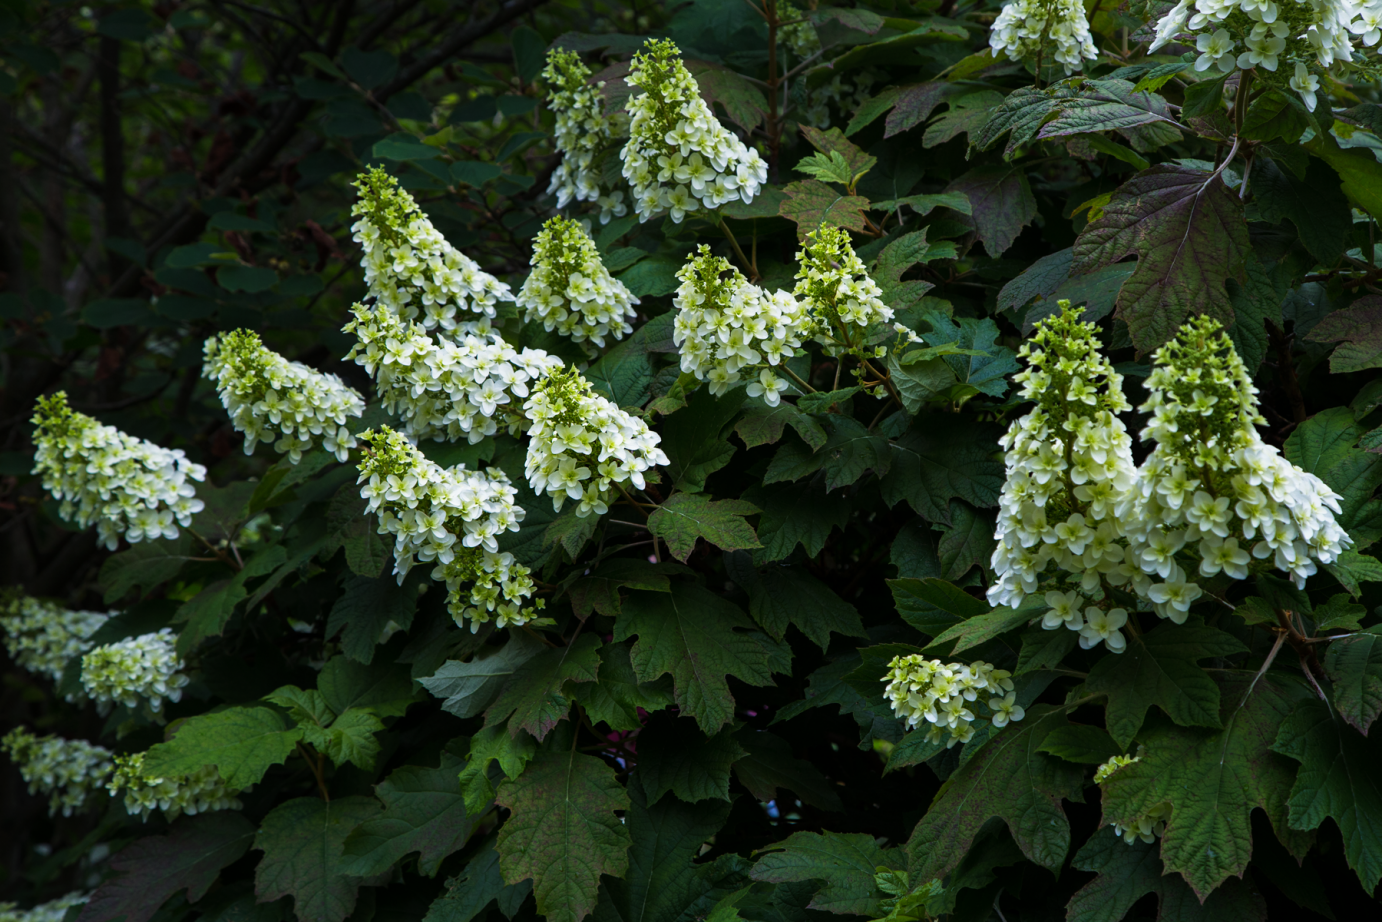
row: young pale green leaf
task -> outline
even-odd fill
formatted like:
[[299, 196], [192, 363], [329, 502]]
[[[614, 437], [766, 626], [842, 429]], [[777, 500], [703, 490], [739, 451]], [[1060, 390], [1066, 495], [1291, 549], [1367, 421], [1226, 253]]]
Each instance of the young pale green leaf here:
[[659, 711], [673, 703], [672, 680], [668, 675], [649, 683], [639, 682], [631, 661], [628, 644], [605, 645], [600, 652], [599, 682], [572, 684], [570, 691], [593, 722], [607, 724], [616, 731], [630, 731], [642, 728], [643, 718], [639, 713], [640, 709], [649, 714]]
[[1250, 672], [1226, 679], [1222, 693], [1221, 730], [1202, 730], [1179, 727], [1161, 717], [1150, 722], [1137, 737], [1145, 747], [1141, 760], [1114, 771], [1102, 784], [1103, 822], [1130, 826], [1159, 804], [1170, 803], [1171, 813], [1160, 847], [1166, 873], [1180, 873], [1201, 900], [1230, 877], [1243, 875], [1252, 853], [1251, 812], [1261, 808], [1288, 849], [1299, 858], [1309, 846], [1309, 837], [1289, 829], [1287, 821], [1287, 798], [1295, 771], [1293, 764], [1270, 749], [1291, 706], [1310, 694], [1297, 684], [1278, 680], [1270, 673], [1255, 679]]
[[621, 878], [629, 867], [630, 832], [615, 814], [630, 809], [629, 795], [617, 781], [612, 769], [598, 758], [573, 751], [538, 752], [519, 778], [500, 785], [497, 800], [512, 813], [500, 830], [497, 845], [504, 879], [512, 884], [531, 877], [539, 913], [554, 922], [581, 922], [594, 908], [602, 874]]
[[850, 185], [854, 178], [844, 157], [837, 150], [826, 153], [815, 153], [800, 161], [795, 168], [798, 172], [804, 173], [824, 182], [834, 182], [843, 185]]
[[237, 861], [249, 848], [255, 836], [255, 826], [237, 812], [219, 812], [194, 816], [183, 816], [170, 827], [168, 834], [141, 838], [124, 847], [109, 860], [110, 869], [116, 873], [102, 881], [81, 909], [78, 922], [111, 922], [123, 918], [125, 922], [147, 922], [167, 899], [184, 890], [190, 903], [200, 900], [217, 880], [222, 869]]
[[394, 770], [375, 790], [384, 807], [383, 813], [362, 823], [349, 834], [343, 845], [342, 873], [358, 877], [370, 877], [384, 873], [406, 855], [417, 851], [419, 873], [434, 878], [443, 859], [464, 846], [472, 832], [458, 778], [459, 760], [444, 753], [438, 768], [406, 765]]
[[824, 885], [812, 897], [809, 908], [840, 914], [876, 917], [882, 914], [881, 897], [874, 884], [878, 867], [894, 867], [902, 864], [902, 856], [894, 849], [886, 850], [878, 846], [871, 835], [832, 833], [798, 832], [760, 852], [751, 874], [754, 880], [776, 883], [810, 881], [823, 881]]
[[869, 171], [877, 162], [877, 158], [867, 153], [845, 137], [844, 133], [837, 128], [823, 130], [804, 124], [800, 129], [803, 137], [820, 152], [829, 156], [832, 160], [837, 157], [844, 167], [844, 171], [855, 180]]
[[1083, 781], [1084, 770], [1038, 750], [1049, 734], [1066, 723], [1065, 712], [1042, 704], [1028, 709], [1024, 721], [1006, 726], [947, 780], [908, 841], [909, 871], [913, 880], [928, 880], [944, 876], [958, 864], [985, 823], [995, 816], [1002, 819], [1025, 856], [1037, 865], [1054, 870], [1064, 862], [1070, 843], [1070, 827], [1060, 801], [1077, 797]]
[[282, 716], [271, 707], [256, 706], [231, 708], [190, 718], [179, 727], [171, 739], [153, 746], [146, 752], [143, 765], [146, 771], [167, 777], [190, 775], [208, 765], [214, 765], [230, 789], [241, 790], [259, 782], [270, 767], [284, 762], [304, 734], [300, 728], [290, 728]]
[[794, 757], [790, 746], [780, 737], [768, 732], [742, 728], [734, 737], [749, 754], [734, 763], [734, 775], [759, 800], [765, 802], [779, 798], [781, 789], [789, 790], [805, 803], [823, 810], [838, 812], [843, 810], [843, 806], [831, 784], [811, 763]]
[[708, 739], [688, 720], [671, 715], [661, 715], [651, 719], [638, 737], [638, 770], [650, 803], [655, 803], [669, 792], [689, 803], [709, 799], [730, 800], [729, 787], [731, 765], [749, 753], [737, 743], [728, 728]]
[[1346, 721], [1366, 736], [1382, 710], [1382, 635], [1382, 629], [1372, 628], [1365, 632], [1331, 642], [1324, 656], [1324, 668], [1334, 684], [1334, 704]]
[[496, 726], [507, 722], [511, 732], [525, 731], [540, 741], [561, 721], [566, 718], [571, 704], [570, 683], [597, 682], [601, 641], [597, 636], [586, 634], [579, 637], [568, 647], [545, 648], [518, 666], [500, 694], [485, 715], [486, 726]]
[[1085, 684], [1086, 693], [1107, 695], [1106, 727], [1119, 746], [1128, 747], [1142, 726], [1148, 708], [1156, 704], [1181, 726], [1219, 727], [1220, 689], [1198, 663], [1203, 658], [1229, 656], [1247, 651], [1232, 635], [1206, 626], [1196, 617], [1181, 625], [1166, 621], [1147, 633], [1130, 638], [1125, 653], [1104, 655], [1093, 667]]
[[541, 641], [526, 632], [511, 631], [508, 641], [502, 648], [488, 647], [470, 661], [447, 661], [434, 675], [420, 680], [423, 687], [437, 697], [445, 699], [442, 705], [443, 709], [462, 718], [472, 717], [484, 711], [520, 666], [543, 649]]
[[1332, 817], [1342, 834], [1346, 859], [1366, 891], [1372, 892], [1382, 880], [1382, 786], [1376, 773], [1382, 751], [1377, 738], [1365, 738], [1348, 725], [1326, 704], [1313, 698], [1301, 701], [1281, 725], [1272, 750], [1302, 763], [1290, 792], [1289, 808], [1291, 829], [1313, 830]]
[[489, 727], [480, 729], [471, 739], [467, 763], [458, 776], [467, 813], [472, 816], [483, 816], [495, 799], [495, 790], [490, 780], [489, 766], [496, 761], [503, 776], [511, 780], [517, 779], [536, 752], [536, 741], [525, 732], [509, 733], [507, 727]]
[[753, 529], [743, 517], [760, 512], [756, 506], [742, 500], [713, 500], [701, 494], [678, 492], [671, 496], [649, 515], [647, 524], [650, 532], [666, 541], [673, 556], [684, 562], [688, 559], [698, 539], [702, 538], [715, 547], [729, 551], [762, 547]]
[[355, 908], [361, 878], [348, 876], [344, 869], [343, 845], [350, 831], [380, 813], [380, 806], [374, 799], [365, 797], [344, 797], [329, 801], [313, 796], [289, 800], [276, 806], [263, 820], [254, 841], [254, 848], [265, 853], [255, 870], [255, 892], [262, 903], [291, 895], [298, 922], [343, 922]]
[[734, 702], [726, 680], [729, 675], [756, 687], [770, 685], [772, 672], [790, 670], [790, 650], [756, 631], [738, 607], [695, 584], [676, 584], [671, 593], [632, 592], [623, 604], [623, 615], [615, 624], [615, 640], [622, 641], [637, 635], [629, 655], [641, 682], [650, 682], [669, 672], [673, 677], [676, 701], [683, 711], [694, 717], [703, 731], [711, 735], [734, 718]]

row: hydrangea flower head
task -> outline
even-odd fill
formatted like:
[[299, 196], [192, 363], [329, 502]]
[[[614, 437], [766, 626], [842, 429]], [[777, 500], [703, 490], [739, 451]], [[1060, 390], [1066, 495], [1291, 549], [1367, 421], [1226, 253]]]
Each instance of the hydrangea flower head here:
[[304, 452], [319, 445], [344, 462], [357, 441], [346, 427], [346, 419], [362, 415], [365, 401], [337, 377], [288, 360], [265, 347], [257, 334], [246, 329], [207, 338], [204, 347], [203, 376], [213, 381], [235, 428], [245, 435], [244, 451], [249, 456], [260, 441], [272, 442], [276, 451], [287, 454], [294, 465], [300, 461]]
[[71, 659], [86, 652], [91, 646], [88, 639], [112, 614], [69, 610], [50, 602], [16, 594], [9, 597], [0, 608], [0, 626], [8, 652], [19, 666], [32, 672], [45, 675], [57, 683]]
[[113, 769], [110, 752], [104, 748], [79, 740], [67, 740], [54, 736], [37, 737], [21, 727], [15, 727], [0, 740], [0, 746], [17, 766], [31, 794], [49, 795], [49, 815], [70, 816], [84, 808], [93, 792], [100, 788]]
[[1083, 4], [1077, 0], [1012, 0], [1003, 7], [991, 30], [990, 45], [995, 57], [1005, 52], [1010, 60], [1036, 62], [1045, 52], [1062, 65], [1067, 76], [1082, 68], [1084, 59], [1095, 60], [1098, 56], [1089, 28]]
[[450, 245], [416, 204], [415, 200], [381, 167], [362, 172], [355, 185], [361, 196], [352, 208], [354, 241], [360, 243], [369, 297], [406, 320], [416, 319], [426, 330], [488, 330], [497, 313], [497, 302], [513, 300], [509, 286], [482, 270], [480, 266]]
[[34, 421], [35, 463], [34, 472], [41, 475], [44, 488], [61, 501], [60, 516], [85, 528], [95, 524], [102, 541], [109, 550], [117, 549], [121, 536], [131, 543], [163, 537], [177, 538], [179, 525], [188, 526], [193, 515], [204, 507], [191, 482], [205, 480], [206, 467], [190, 462], [182, 450], [170, 450], [121, 432], [69, 407], [65, 393], [60, 391], [49, 397], [40, 397]]
[[1180, 622], [1200, 592], [1182, 567], [1198, 565], [1199, 576], [1212, 577], [1222, 573], [1236, 579], [1247, 579], [1254, 561], [1266, 561], [1287, 574], [1302, 588], [1319, 563], [1332, 563], [1352, 541], [1336, 521], [1340, 497], [1321, 480], [1286, 460], [1275, 447], [1263, 442], [1255, 426], [1265, 423], [1258, 410], [1257, 388], [1218, 321], [1202, 315], [1184, 324], [1176, 336], [1154, 354], [1155, 366], [1146, 383], [1151, 396], [1139, 409], [1151, 415], [1141, 437], [1156, 444], [1139, 472], [1137, 487], [1122, 513], [1144, 573], [1160, 578], [1147, 589], [1158, 614]]
[[635, 315], [634, 306], [640, 302], [622, 282], [612, 277], [604, 265], [594, 241], [578, 222], [557, 215], [546, 222], [534, 241], [531, 273], [518, 294], [517, 304], [526, 311], [525, 320], [541, 320], [546, 330], [555, 330], [577, 342], [590, 341], [595, 347], [604, 347], [607, 334], [618, 340], [634, 330], [628, 320]]
[[215, 766], [205, 766], [190, 775], [177, 778], [164, 778], [148, 772], [143, 765], [144, 753], [115, 756], [114, 776], [106, 787], [113, 796], [124, 790], [124, 806], [129, 816], [139, 815], [145, 823], [154, 810], [161, 810], [169, 823], [183, 814], [192, 815], [209, 812], [241, 809], [242, 803], [221, 777]]
[[627, 212], [623, 190], [602, 190], [595, 159], [601, 150], [627, 132], [627, 117], [621, 112], [605, 113], [603, 96], [598, 85], [589, 84], [591, 73], [575, 52], [554, 47], [548, 52], [547, 63], [541, 77], [548, 85], [547, 103], [555, 115], [555, 146], [563, 156], [553, 175], [547, 192], [557, 194], [557, 208], [565, 208], [572, 200], [596, 203], [600, 208], [600, 222], [605, 224]]
[[929, 724], [927, 743], [946, 742], [947, 748], [971, 740], [975, 731], [973, 724], [980, 711], [980, 703], [987, 705], [992, 724], [998, 728], [1023, 719], [1026, 711], [1017, 704], [1011, 674], [983, 661], [966, 664], [927, 659], [922, 653], [895, 657], [890, 663], [886, 678], [885, 696], [891, 704], [894, 714], [905, 721], [908, 730]]
[[768, 293], [748, 282], [727, 260], [712, 255], [708, 246], [702, 244], [696, 254], [676, 273], [681, 282], [673, 301], [676, 312], [673, 338], [680, 351], [682, 370], [710, 383], [710, 392], [718, 396], [748, 377], [752, 396], [761, 396], [769, 406], [777, 406], [786, 383], [770, 370], [802, 348], [803, 338], [811, 337], [813, 326], [804, 306], [786, 291]]
[[847, 231], [837, 226], [823, 225], [808, 234], [798, 257], [797, 283], [792, 293], [810, 314], [814, 336], [823, 343], [828, 354], [858, 353], [870, 325], [890, 323], [895, 313], [883, 302], [881, 288], [869, 276], [863, 262], [854, 251]]
[[33, 907], [27, 910], [19, 910], [16, 903], [0, 902], [0, 922], [63, 922], [68, 910], [74, 907], [83, 905], [89, 900], [89, 895], [81, 892], [72, 892], [54, 900]]
[[622, 174], [632, 187], [635, 211], [643, 221], [667, 212], [677, 224], [688, 214], [716, 208], [731, 201], [751, 202], [767, 179], [767, 165], [760, 155], [724, 128], [701, 97], [696, 82], [682, 62], [678, 47], [670, 40], [651, 40], [634, 56], [627, 84], [643, 91], [628, 101], [630, 138], [621, 152]]
[[379, 515], [378, 533], [394, 537], [394, 572], [400, 585], [413, 566], [419, 562], [436, 563], [431, 576], [448, 587], [448, 609], [458, 625], [469, 619], [472, 632], [496, 616], [498, 627], [525, 624], [542, 602], [526, 610], [521, 607], [534, 591], [529, 569], [498, 549], [497, 538], [505, 532], [517, 531], [526, 511], [514, 503], [515, 491], [501, 470], [471, 471], [462, 466], [446, 469], [427, 458], [403, 436], [385, 426], [361, 435], [370, 446], [359, 466], [361, 491], [370, 512]]
[[654, 466], [670, 463], [660, 446], [660, 437], [641, 420], [594, 393], [590, 385], [576, 370], [553, 370], [537, 383], [524, 407], [532, 424], [526, 458], [526, 473], [532, 490], [552, 496], [554, 509], [559, 512], [567, 499], [578, 500], [577, 517], [608, 512], [608, 500], [616, 487], [629, 482], [641, 490], [646, 486], [644, 473]]
[[[1122, 378], [1102, 354], [1094, 325], [1080, 320], [1081, 311], [1062, 301], [1060, 313], [1039, 322], [1031, 339], [1018, 350], [1029, 366], [1015, 377], [1021, 395], [1036, 402], [1033, 410], [1013, 423], [999, 442], [1005, 450], [1006, 478], [1002, 489], [992, 564], [997, 578], [987, 591], [990, 604], [1016, 607], [1046, 579], [1048, 612], [1042, 626], [1080, 631], [1090, 646], [1101, 641], [1116, 652], [1124, 648], [1116, 609], [1085, 603], [1105, 581], [1118, 586], [1129, 581], [1123, 569], [1128, 549], [1116, 511], [1132, 487], [1136, 471], [1131, 457], [1131, 439], [1117, 414], [1130, 408], [1121, 390]], [[1067, 576], [1052, 581], [1044, 575], [1052, 563]]]
[[190, 681], [181, 671], [184, 664], [175, 649], [176, 636], [169, 627], [159, 631], [95, 648], [83, 657], [81, 679], [86, 692], [99, 703], [118, 702], [130, 708], [138, 707], [142, 699], [152, 713], [159, 714], [165, 699], [174, 702], [181, 700], [182, 688]]

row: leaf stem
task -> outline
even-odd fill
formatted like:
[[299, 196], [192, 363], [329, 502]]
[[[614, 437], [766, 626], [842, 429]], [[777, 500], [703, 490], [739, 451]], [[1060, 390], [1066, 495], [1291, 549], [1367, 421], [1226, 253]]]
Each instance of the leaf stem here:
[[322, 798], [325, 802], [330, 803], [330, 797], [324, 781], [323, 765], [323, 756], [318, 753], [315, 759], [311, 752], [302, 741], [298, 741], [296, 745], [299, 752], [303, 757], [315, 779]]
[[781, 366], [782, 370], [794, 381], [808, 393], [816, 393], [816, 390], [792, 371], [784, 362]]
[[744, 253], [737, 240], [720, 213], [715, 211], [715, 221], [730, 243], [732, 248], [739, 260], [749, 272], [749, 282], [759, 282], [761, 278], [753, 264]]

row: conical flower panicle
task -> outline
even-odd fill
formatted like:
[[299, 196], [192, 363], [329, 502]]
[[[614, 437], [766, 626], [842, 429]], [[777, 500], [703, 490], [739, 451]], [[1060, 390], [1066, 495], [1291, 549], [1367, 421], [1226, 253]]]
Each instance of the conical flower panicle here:
[[[87, 652], [91, 647], [89, 639], [114, 613], [69, 610], [51, 602], [16, 594], [0, 604], [0, 627], [8, 653], [17, 665], [31, 672], [48, 676], [53, 682], [58, 682], [70, 660]], [[66, 700], [75, 701], [79, 695], [69, 695]]]
[[1086, 647], [1102, 642], [1112, 649], [1121, 649], [1124, 642], [1120, 630], [1128, 614], [1107, 601], [1102, 586], [1127, 584], [1132, 573], [1116, 508], [1133, 485], [1135, 470], [1131, 455], [1131, 438], [1116, 414], [1130, 408], [1121, 391], [1122, 378], [1101, 353], [1094, 324], [1079, 321], [1081, 311], [1062, 301], [1060, 314], [1039, 322], [1032, 338], [1018, 351], [1029, 367], [1016, 376], [1023, 396], [1035, 401], [1037, 407], [1013, 424], [999, 442], [1005, 450], [1006, 479], [1001, 494], [993, 566], [998, 577], [987, 593], [991, 604], [1017, 607], [1027, 595], [1038, 592], [1049, 563], [1064, 573], [1047, 580], [1049, 612], [1043, 625], [1078, 630]]
[[154, 775], [143, 767], [144, 752], [116, 756], [114, 774], [106, 788], [114, 795], [124, 791], [124, 806], [127, 813], [147, 822], [153, 811], [160, 810], [169, 823], [182, 814], [192, 815], [223, 810], [239, 810], [243, 806], [235, 790], [230, 789], [215, 766], [207, 765], [189, 775], [173, 778]]
[[990, 46], [995, 56], [1005, 52], [1011, 60], [1035, 63], [1045, 54], [1062, 65], [1067, 75], [1082, 69], [1084, 59], [1095, 60], [1099, 55], [1093, 43], [1083, 3], [1078, 0], [1013, 0], [1005, 5], [991, 28]]
[[992, 724], [998, 728], [1023, 719], [1026, 711], [1017, 704], [1011, 673], [980, 660], [971, 664], [949, 663], [926, 658], [921, 654], [894, 657], [885, 678], [885, 694], [895, 715], [904, 721], [908, 730], [929, 724], [927, 743], [945, 742], [948, 748], [970, 741], [975, 732], [974, 721], [981, 713], [979, 703], [982, 694]]
[[355, 185], [361, 196], [352, 208], [354, 240], [362, 244], [362, 263], [369, 296], [405, 320], [416, 320], [427, 330], [488, 331], [497, 313], [497, 302], [513, 300], [509, 286], [482, 270], [479, 265], [449, 244], [398, 182], [381, 167], [362, 172]]
[[[750, 396], [761, 396], [769, 406], [777, 406], [786, 383], [771, 370], [802, 348], [803, 340], [811, 336], [812, 324], [804, 306], [785, 290], [769, 294], [746, 280], [727, 260], [712, 255], [708, 246], [702, 244], [695, 255], [676, 273], [681, 282], [672, 303], [677, 310], [673, 338], [679, 349], [682, 370], [710, 383], [709, 391], [718, 396], [743, 380], [748, 372]], [[764, 366], [755, 376], [751, 370]]]
[[1120, 512], [1143, 573], [1144, 590], [1160, 616], [1183, 622], [1191, 604], [1202, 592], [1182, 563], [1209, 579], [1222, 573], [1235, 579], [1247, 579], [1253, 560], [1268, 560], [1302, 587], [1319, 563], [1332, 563], [1352, 541], [1335, 520], [1341, 498], [1319, 479], [1288, 462], [1275, 447], [1264, 443], [1255, 427], [1265, 422], [1258, 411], [1257, 388], [1218, 321], [1202, 316], [1185, 323], [1175, 338], [1155, 352], [1155, 368], [1146, 383], [1151, 395], [1139, 409], [1152, 415], [1141, 436], [1156, 445], [1138, 473], [1138, 486]]
[[[813, 333], [829, 355], [862, 354], [861, 345], [868, 327], [874, 324], [890, 323], [895, 313], [882, 301], [882, 290], [868, 274], [866, 266], [854, 251], [847, 231], [834, 225], [824, 225], [808, 233], [798, 256], [797, 283], [792, 293], [810, 314]], [[880, 349], [874, 352], [880, 356], [885, 350]]]
[[643, 91], [628, 102], [630, 139], [621, 152], [622, 174], [632, 187], [635, 211], [643, 221], [667, 212], [677, 224], [688, 214], [713, 209], [733, 201], [751, 202], [767, 179], [767, 165], [760, 155], [724, 128], [701, 97], [696, 82], [681, 61], [679, 48], [671, 40], [649, 40], [642, 51], [634, 55], [627, 83]]
[[565, 208], [572, 200], [596, 203], [600, 208], [600, 222], [605, 224], [627, 212], [623, 191], [618, 189], [603, 190], [594, 162], [596, 155], [616, 138], [627, 133], [627, 116], [620, 112], [605, 113], [600, 85], [589, 84], [590, 71], [575, 52], [554, 47], [548, 54], [546, 67], [541, 75], [549, 87], [547, 101], [555, 116], [555, 146], [563, 156], [553, 175], [547, 191], [557, 195], [557, 208]]
[[540, 320], [548, 331], [556, 330], [576, 342], [590, 341], [595, 347], [604, 347], [606, 335], [618, 341], [634, 329], [628, 321], [636, 315], [633, 305], [640, 303], [622, 282], [612, 277], [604, 265], [594, 241], [578, 222], [557, 215], [547, 221], [535, 239], [530, 273], [517, 297], [518, 307], [525, 309], [525, 320]]
[[109, 750], [82, 740], [68, 740], [53, 736], [37, 737], [21, 727], [15, 727], [0, 739], [0, 749], [7, 753], [28, 786], [29, 793], [48, 795], [50, 816], [69, 816], [84, 809], [92, 794], [102, 785], [113, 770], [112, 754]]
[[158, 716], [161, 712], [164, 701], [178, 702], [189, 679], [183, 671], [185, 664], [176, 651], [177, 635], [169, 627], [95, 648], [82, 657], [81, 681], [86, 693], [106, 712], [111, 704], [117, 702], [132, 709], [143, 703], [149, 715]]

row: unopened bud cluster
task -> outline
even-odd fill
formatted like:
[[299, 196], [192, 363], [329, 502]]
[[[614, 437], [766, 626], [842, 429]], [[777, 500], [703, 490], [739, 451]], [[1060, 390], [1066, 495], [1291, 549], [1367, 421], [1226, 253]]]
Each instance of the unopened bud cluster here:
[[204, 345], [203, 376], [214, 382], [235, 429], [245, 435], [244, 452], [250, 456], [260, 441], [272, 443], [275, 450], [288, 455], [293, 465], [300, 461], [304, 452], [320, 446], [344, 463], [357, 442], [346, 426], [347, 417], [361, 417], [365, 401], [336, 375], [321, 372], [288, 359], [265, 347], [257, 334], [248, 330], [238, 330], [208, 338]]
[[80, 892], [72, 892], [54, 900], [36, 906], [26, 910], [19, 909], [16, 903], [8, 902], [0, 902], [0, 922], [62, 922], [69, 910], [75, 907], [85, 905], [90, 895]]
[[50, 815], [70, 816], [84, 808], [93, 792], [99, 789], [113, 769], [110, 751], [81, 740], [68, 740], [53, 736], [37, 737], [21, 727], [16, 727], [0, 739], [0, 746], [17, 766], [31, 794], [48, 795]]
[[[770, 294], [747, 281], [727, 260], [712, 255], [708, 246], [701, 245], [698, 251], [676, 274], [681, 283], [672, 302], [677, 311], [674, 323], [674, 343], [679, 347], [682, 370], [708, 382], [711, 394], [720, 395], [748, 376], [750, 380], [750, 396], [761, 396], [769, 406], [777, 406], [787, 383], [771, 371], [802, 348], [802, 338], [811, 336], [811, 322], [805, 308], [792, 295], [781, 290]], [[751, 370], [766, 365], [755, 375]]]
[[924, 723], [929, 725], [927, 743], [945, 742], [947, 747], [967, 742], [973, 737], [981, 703], [986, 704], [992, 725], [999, 728], [1023, 719], [1026, 711], [1017, 704], [1011, 673], [981, 661], [970, 664], [950, 663], [925, 658], [921, 653], [895, 657], [890, 663], [886, 679], [885, 696], [891, 704], [894, 714], [905, 721], [908, 729], [915, 729]]
[[143, 767], [144, 753], [116, 756], [114, 775], [107, 786], [112, 796], [124, 791], [124, 807], [130, 816], [138, 815], [146, 822], [154, 810], [160, 810], [169, 822], [184, 814], [192, 815], [231, 809], [238, 810], [243, 806], [236, 796], [237, 792], [229, 789], [214, 766], [205, 766], [190, 775], [178, 778], [165, 778], [147, 772]]
[[436, 563], [431, 576], [448, 586], [448, 608], [458, 625], [469, 619], [472, 631], [495, 617], [499, 626], [526, 624], [534, 610], [521, 607], [535, 590], [528, 569], [498, 549], [497, 538], [505, 532], [517, 531], [525, 511], [514, 503], [515, 491], [501, 470], [470, 471], [461, 466], [446, 470], [430, 460], [400, 434], [382, 426], [361, 436], [371, 446], [359, 465], [361, 490], [371, 512], [379, 515], [378, 533], [394, 536], [395, 573], [400, 584], [416, 563]]
[[617, 341], [633, 331], [629, 320], [635, 315], [634, 306], [640, 302], [622, 282], [612, 277], [604, 265], [594, 242], [578, 222], [558, 216], [546, 222], [534, 241], [532, 270], [517, 297], [518, 307], [525, 309], [525, 320], [540, 320], [548, 331], [554, 330], [578, 343], [589, 340], [595, 346], [603, 348], [607, 334]]
[[164, 700], [176, 702], [181, 699], [182, 689], [190, 680], [181, 671], [185, 664], [175, 651], [176, 636], [169, 627], [158, 631], [95, 648], [83, 656], [81, 679], [87, 694], [98, 703], [116, 702], [130, 708], [139, 707], [141, 699], [154, 714], [160, 713]]
[[35, 462], [34, 473], [41, 474], [43, 487], [61, 502], [60, 515], [84, 528], [96, 525], [101, 540], [110, 551], [117, 548], [121, 536], [132, 543], [164, 537], [174, 539], [204, 505], [190, 481], [202, 481], [207, 474], [204, 466], [189, 462], [182, 450], [170, 450], [130, 436], [68, 407], [66, 394], [60, 391], [50, 397], [40, 397], [34, 421]]
[[552, 496], [554, 509], [559, 512], [567, 499], [578, 501], [577, 517], [607, 513], [609, 496], [618, 485], [629, 483], [641, 490], [646, 486], [644, 472], [656, 465], [666, 465], [670, 461], [660, 447], [660, 436], [650, 430], [644, 421], [626, 412], [610, 401], [593, 393], [589, 382], [573, 369], [551, 372], [536, 384], [524, 407], [531, 424], [526, 460], [526, 475], [533, 490]]
[[643, 91], [628, 101], [630, 138], [620, 155], [623, 162], [622, 174], [632, 187], [635, 211], [643, 221], [665, 212], [678, 224], [688, 214], [713, 209], [733, 201], [751, 202], [767, 179], [767, 164], [761, 156], [724, 128], [701, 97], [696, 82], [680, 59], [680, 51], [671, 40], [649, 40], [642, 51], [634, 55], [627, 83]]
[[993, 24], [990, 37], [990, 46], [995, 56], [1005, 52], [1011, 60], [1038, 63], [1045, 53], [1062, 66], [1068, 75], [1082, 68], [1084, 59], [1095, 60], [1099, 55], [1093, 43], [1083, 4], [1077, 0], [1014, 0], [1006, 4]]
[[355, 186], [361, 194], [351, 213], [359, 218], [353, 226], [354, 240], [362, 245], [362, 260], [369, 297], [407, 321], [416, 319], [425, 330], [488, 330], [499, 301], [512, 301], [511, 290], [447, 242], [404, 189], [382, 168], [374, 168], [361, 175]]
[[17, 664], [28, 671], [47, 676], [55, 682], [60, 679], [69, 661], [90, 649], [88, 638], [108, 620], [110, 613], [68, 610], [54, 603], [16, 594], [7, 599], [0, 608], [0, 629], [4, 635], [6, 649]]
[[[863, 346], [870, 325], [890, 323], [895, 313], [883, 302], [881, 290], [853, 249], [847, 231], [837, 226], [823, 225], [809, 234], [798, 256], [797, 282], [793, 294], [811, 316], [813, 333], [824, 346], [827, 354], [838, 356], [846, 353], [864, 355]], [[874, 354], [881, 355], [884, 350], [880, 347]]]
[[600, 151], [627, 133], [627, 116], [617, 111], [606, 114], [601, 86], [588, 83], [591, 73], [575, 52], [554, 47], [549, 53], [542, 77], [549, 87], [547, 101], [555, 116], [554, 142], [562, 157], [553, 175], [547, 192], [557, 194], [557, 208], [565, 208], [572, 200], [592, 202], [599, 206], [601, 224], [627, 213], [623, 190], [603, 189], [595, 160]]

